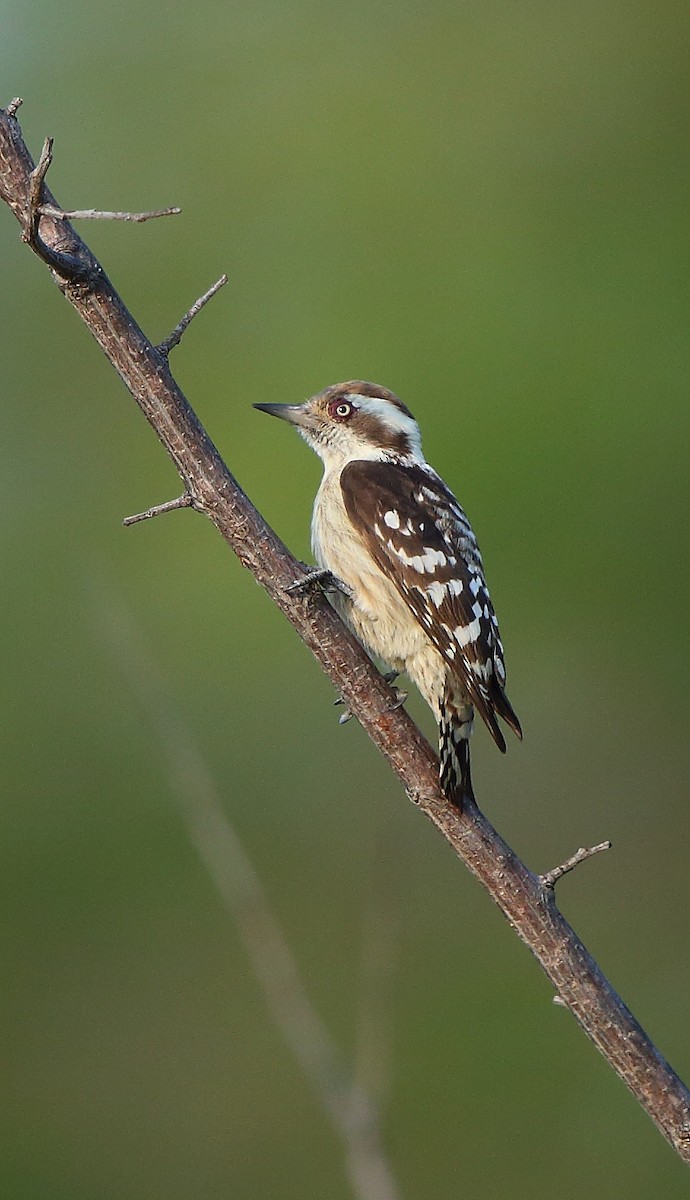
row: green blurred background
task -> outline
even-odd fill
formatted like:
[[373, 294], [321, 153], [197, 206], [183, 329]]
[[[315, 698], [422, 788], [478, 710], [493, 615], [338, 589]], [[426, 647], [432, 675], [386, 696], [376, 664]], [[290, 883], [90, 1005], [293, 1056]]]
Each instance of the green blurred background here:
[[[51, 185], [63, 206], [141, 209], [179, 203], [184, 215], [142, 226], [79, 226], [145, 330], [159, 341], [222, 270], [231, 280], [174, 352], [173, 370], [243, 486], [296, 553], [308, 560], [309, 512], [320, 466], [288, 429], [253, 412], [252, 401], [296, 401], [339, 378], [368, 377], [397, 390], [421, 421], [428, 456], [459, 494], [478, 532], [507, 647], [510, 691], [527, 735], [503, 760], [480, 729], [474, 745], [479, 803], [532, 868], [547, 869], [579, 847], [611, 837], [615, 848], [561, 883], [560, 903], [615, 985], [679, 1072], [690, 1077], [688, 714], [689, 291], [688, 6], [674, 3], [328, 3], [56, 4], [0, 4], [2, 102], [22, 94], [21, 125], [36, 156], [46, 133], [56, 136]], [[139, 630], [264, 882], [319, 1011], [350, 1062], [361, 1033], [362, 947], [372, 908], [390, 931], [390, 968], [366, 1003], [383, 1011], [377, 1054], [390, 1061], [382, 1089], [386, 1147], [406, 1200], [454, 1195], [669, 1198], [688, 1195], [685, 1169], [581, 1033], [487, 897], [413, 808], [355, 723], [338, 729], [331, 687], [290, 629], [205, 521], [186, 511], [128, 530], [120, 518], [179, 492], [173, 469], [121, 384], [2, 210], [2, 605], [3, 615], [3, 1040], [8, 1089], [3, 1115], [1, 1193], [16, 1200], [205, 1200], [222, 1196], [349, 1197], [340, 1144], [271, 1021], [242, 944], [180, 822], [160, 741], [127, 673], [142, 655], [111, 615], [123, 611]], [[430, 718], [414, 699], [409, 705], [431, 734]]]

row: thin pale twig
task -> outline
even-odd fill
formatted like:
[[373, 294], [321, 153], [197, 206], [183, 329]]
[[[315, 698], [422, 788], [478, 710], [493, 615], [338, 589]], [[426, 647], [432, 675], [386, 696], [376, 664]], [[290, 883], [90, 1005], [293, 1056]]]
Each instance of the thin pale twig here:
[[166, 683], [152, 663], [147, 646], [130, 613], [101, 587], [96, 600], [98, 634], [105, 632], [122, 671], [155, 730], [162, 749], [179, 816], [202, 863], [213, 882], [225, 910], [236, 924], [273, 1020], [325, 1110], [344, 1147], [347, 1170], [356, 1200], [399, 1200], [400, 1193], [382, 1144], [377, 1108], [363, 1086], [348, 1072], [328, 1031], [309, 998], [294, 956], [270, 906], [262, 883], [222, 804], [220, 791], [207, 764], [173, 702]]
[[539, 878], [542, 887], [551, 890], [555, 887], [556, 882], [583, 862], [595, 855], [612, 848], [612, 842], [608, 840], [589, 848], [581, 848], [560, 865], [543, 874]]
[[198, 298], [169, 335], [158, 347], [159, 352], [167, 357], [172, 349], [179, 343], [184, 333], [194, 318], [213, 297], [228, 281], [228, 276], [224, 273], [202, 296]]
[[106, 210], [86, 209], [64, 210], [52, 205], [45, 204], [38, 207], [40, 214], [60, 220], [69, 220], [82, 219], [122, 221], [140, 223], [156, 218], [180, 214], [182, 210], [177, 205], [161, 209], [143, 212], [108, 211]]
[[122, 522], [123, 526], [129, 526], [147, 520], [174, 510], [193, 506], [193, 497], [188, 493], [184, 493], [183, 495], [167, 502], [152, 506], [146, 510], [124, 518]]
[[359, 998], [355, 1036], [355, 1079], [380, 1106], [386, 1102], [390, 1082], [392, 1054], [391, 1042], [394, 978], [399, 959], [402, 922], [401, 912], [407, 890], [408, 860], [400, 843], [392, 850], [388, 831], [382, 828], [374, 843], [365, 890], [359, 984]]

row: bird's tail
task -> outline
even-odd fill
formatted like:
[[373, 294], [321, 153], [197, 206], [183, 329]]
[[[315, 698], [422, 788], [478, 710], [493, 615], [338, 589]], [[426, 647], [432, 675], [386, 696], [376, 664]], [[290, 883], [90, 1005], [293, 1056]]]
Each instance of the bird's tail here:
[[469, 740], [472, 730], [474, 712], [472, 704], [455, 705], [448, 696], [440, 705], [439, 722], [440, 788], [450, 802], [462, 809], [464, 800], [474, 801], [471, 777]]

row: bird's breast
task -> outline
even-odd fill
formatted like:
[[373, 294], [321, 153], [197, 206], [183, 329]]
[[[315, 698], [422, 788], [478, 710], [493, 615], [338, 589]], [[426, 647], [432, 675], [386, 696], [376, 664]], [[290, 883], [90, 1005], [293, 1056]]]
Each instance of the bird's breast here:
[[394, 584], [376, 563], [368, 547], [351, 523], [344, 506], [338, 475], [325, 476], [315, 500], [312, 523], [312, 547], [317, 563], [347, 584], [354, 594], [352, 602], [334, 593], [333, 601], [350, 627], [372, 652], [392, 666], [402, 666], [421, 653], [430, 652], [434, 658], [439, 658], [427, 636]]

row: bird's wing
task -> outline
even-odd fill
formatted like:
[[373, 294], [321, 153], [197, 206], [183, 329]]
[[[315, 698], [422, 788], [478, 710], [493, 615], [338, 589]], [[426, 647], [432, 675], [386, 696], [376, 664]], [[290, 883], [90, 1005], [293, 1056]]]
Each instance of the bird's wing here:
[[496, 719], [500, 715], [521, 738], [521, 726], [504, 692], [505, 670], [498, 624], [484, 578], [482, 561], [472, 529], [456, 499], [432, 469], [422, 465], [402, 466], [384, 461], [358, 460], [348, 463], [339, 476], [346, 512], [379, 567], [394, 585], [475, 706], [500, 749], [505, 752], [505, 740]]

